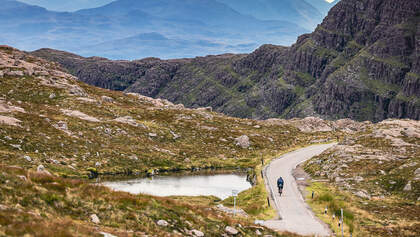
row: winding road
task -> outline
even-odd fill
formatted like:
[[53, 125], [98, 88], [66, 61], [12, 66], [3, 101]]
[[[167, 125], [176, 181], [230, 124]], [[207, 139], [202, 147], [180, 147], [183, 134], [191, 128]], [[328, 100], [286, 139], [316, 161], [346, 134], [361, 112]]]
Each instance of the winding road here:
[[[264, 221], [264, 225], [272, 229], [280, 231], [287, 231], [301, 235], [322, 236], [330, 236], [330, 230], [317, 218], [316, 218], [304, 200], [299, 190], [295, 179], [292, 174], [292, 171], [301, 163], [315, 156], [320, 154], [327, 149], [335, 145], [336, 144], [325, 144], [321, 145], [315, 145], [304, 148], [288, 153], [273, 161], [265, 168], [265, 182], [269, 193], [272, 193], [271, 198], [271, 202], [274, 202], [274, 206], [278, 212], [279, 218], [275, 220]], [[277, 187], [277, 179], [281, 176], [284, 180], [284, 187], [282, 196], [279, 195]]]

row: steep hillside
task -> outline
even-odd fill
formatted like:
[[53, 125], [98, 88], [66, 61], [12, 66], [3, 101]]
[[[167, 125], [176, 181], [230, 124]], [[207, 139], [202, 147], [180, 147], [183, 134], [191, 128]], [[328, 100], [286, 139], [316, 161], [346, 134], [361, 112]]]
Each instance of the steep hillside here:
[[[328, 180], [328, 186], [318, 184], [313, 186], [318, 196], [313, 200], [314, 204], [321, 206], [321, 213], [326, 206], [338, 216], [341, 207], [345, 207], [346, 215], [346, 223], [354, 229], [354, 236], [418, 236], [420, 229], [419, 217], [420, 205], [420, 122], [405, 120], [386, 120], [380, 123], [370, 126], [366, 130], [348, 136], [337, 146], [308, 162], [304, 168], [318, 180]], [[318, 213], [329, 222], [336, 224], [323, 214]]]
[[83, 58], [63, 52], [45, 49], [33, 52], [32, 54], [58, 62], [83, 81], [90, 84], [110, 89], [136, 92], [157, 98], [164, 98], [176, 103], [182, 103], [189, 107], [212, 106], [216, 111], [235, 116], [253, 118], [318, 116], [329, 119], [349, 118], [357, 120], [380, 121], [389, 118], [405, 118], [420, 119], [420, 60], [419, 56], [420, 44], [420, 3], [415, 0], [408, 0], [400, 3], [390, 0], [345, 0], [339, 2], [313, 33], [300, 36], [294, 46], [288, 47], [265, 45], [248, 55], [224, 55], [165, 61], [150, 58], [136, 61], [112, 61], [101, 58]]
[[270, 210], [266, 202], [267, 195], [262, 182], [245, 193], [253, 196], [252, 203], [240, 207], [254, 216], [250, 219], [234, 218], [215, 208], [222, 201], [214, 197], [182, 198], [164, 198], [115, 192], [88, 181], [88, 177], [126, 175], [142, 176], [168, 172], [199, 170], [244, 170], [253, 178], [254, 168], [261, 163], [261, 154], [267, 159], [298, 146], [327, 141], [341, 135], [344, 127], [334, 123], [317, 120], [308, 129], [306, 121], [255, 121], [228, 117], [214, 112], [209, 108], [187, 109], [180, 105], [175, 105], [165, 100], [155, 99], [134, 94], [111, 91], [86, 85], [64, 71], [57, 65], [6, 46], [0, 46], [0, 236], [101, 236], [100, 231], [120, 236], [189, 236], [219, 236], [226, 233], [225, 228], [231, 226], [238, 230], [242, 236], [254, 236], [258, 233], [278, 235], [253, 223], [253, 218], [264, 217]]

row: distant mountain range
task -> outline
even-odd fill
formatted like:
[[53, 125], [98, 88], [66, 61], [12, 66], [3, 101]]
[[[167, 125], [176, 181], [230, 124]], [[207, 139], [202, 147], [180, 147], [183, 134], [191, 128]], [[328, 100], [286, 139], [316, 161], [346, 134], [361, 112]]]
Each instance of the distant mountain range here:
[[[243, 53], [252, 51], [262, 44], [267, 43], [289, 45], [294, 42], [297, 36], [310, 30], [316, 23], [321, 21], [323, 14], [318, 10], [303, 0], [259, 1], [267, 3], [253, 12], [245, 11], [236, 1], [218, 0], [119, 0], [106, 4], [108, 0], [99, 0], [88, 3], [82, 0], [72, 1], [73, 6], [84, 6], [107, 4], [98, 8], [85, 9], [74, 12], [60, 12], [50, 11], [44, 8], [10, 0], [0, 0], [0, 30], [3, 34], [0, 38], [0, 44], [7, 44], [26, 50], [33, 50], [45, 47], [54, 48], [74, 52], [84, 56], [101, 56], [113, 59], [136, 59], [146, 57], [176, 58], [185, 57], [203, 56], [209, 54], [232, 53]], [[38, 4], [51, 8], [57, 7], [56, 1], [36, 0], [26, 0], [32, 4]], [[246, 0], [242, 4], [253, 8], [255, 2]], [[266, 9], [274, 9], [271, 15], [263, 18]], [[159, 40], [147, 38], [154, 35], [159, 36]], [[63, 10], [71, 10], [72, 8], [63, 6]]]

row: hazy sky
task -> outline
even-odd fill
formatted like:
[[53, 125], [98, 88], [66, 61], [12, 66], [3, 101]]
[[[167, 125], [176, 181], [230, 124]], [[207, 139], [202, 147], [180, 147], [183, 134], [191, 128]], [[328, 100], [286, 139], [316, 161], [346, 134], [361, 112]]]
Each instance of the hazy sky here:
[[[76, 11], [81, 9], [92, 8], [102, 6], [111, 2], [116, 1], [114, 0], [17, 0], [28, 4], [37, 5], [46, 8], [50, 10], [59, 11]], [[324, 0], [328, 2], [332, 2], [335, 0]], [[306, 1], [311, 2], [311, 0]]]
[[18, 1], [33, 5], [37, 5], [46, 8], [50, 10], [59, 11], [74, 11], [82, 9], [98, 7], [109, 3], [114, 1], [116, 0], [18, 0]]

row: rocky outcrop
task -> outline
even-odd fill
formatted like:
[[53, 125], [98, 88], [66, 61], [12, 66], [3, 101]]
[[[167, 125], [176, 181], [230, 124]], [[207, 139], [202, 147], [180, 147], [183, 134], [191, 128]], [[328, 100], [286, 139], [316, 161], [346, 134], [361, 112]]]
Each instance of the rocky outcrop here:
[[175, 103], [181, 103], [191, 108], [210, 106], [218, 112], [240, 117], [258, 118], [279, 117], [285, 118], [315, 116], [330, 119], [350, 118], [356, 120], [380, 121], [389, 118], [403, 118], [420, 119], [420, 30], [419, 18], [420, 2], [415, 0], [398, 1], [390, 0], [343, 0], [330, 10], [329, 14], [313, 33], [300, 36], [294, 46], [288, 47], [265, 45], [248, 55], [234, 55], [230, 54], [175, 60], [162, 60], [151, 58], [134, 61], [112, 61], [101, 58], [85, 58], [67, 53], [46, 49], [36, 51], [32, 54], [58, 62], [83, 81], [93, 85], [111, 89], [138, 93], [156, 98], [164, 98]]

